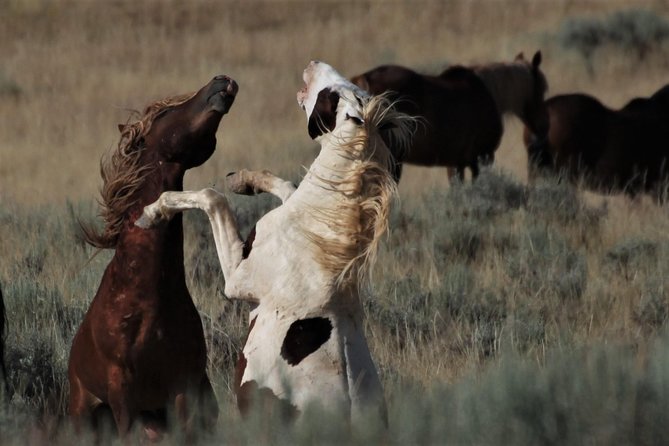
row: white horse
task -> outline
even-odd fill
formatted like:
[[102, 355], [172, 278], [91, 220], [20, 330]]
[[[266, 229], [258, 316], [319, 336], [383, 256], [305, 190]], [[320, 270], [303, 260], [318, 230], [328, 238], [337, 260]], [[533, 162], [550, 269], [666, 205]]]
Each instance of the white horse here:
[[383, 391], [364, 333], [360, 290], [374, 261], [380, 238], [387, 228], [389, 205], [397, 186], [390, 175], [395, 163], [388, 146], [405, 146], [409, 141], [413, 118], [397, 112], [385, 96], [373, 97], [352, 84], [326, 63], [312, 61], [304, 71], [305, 87], [297, 93], [298, 104], [306, 111], [309, 135], [321, 144], [320, 152], [298, 188], [266, 171], [241, 171], [229, 178], [236, 191], [270, 192], [282, 200], [282, 205], [263, 216], [256, 224], [255, 237], [245, 249], [232, 211], [224, 195], [210, 188], [196, 192], [166, 192], [154, 203], [146, 207], [139, 225], [148, 226], [170, 219], [175, 213], [191, 209], [202, 209], [209, 216], [217, 250], [226, 283], [224, 292], [229, 298], [250, 301], [257, 305], [251, 312], [248, 338], [237, 366], [237, 398], [240, 411], [245, 415], [253, 404], [277, 402], [288, 419], [303, 413], [310, 403], [316, 403], [354, 418], [372, 407], [386, 421]]

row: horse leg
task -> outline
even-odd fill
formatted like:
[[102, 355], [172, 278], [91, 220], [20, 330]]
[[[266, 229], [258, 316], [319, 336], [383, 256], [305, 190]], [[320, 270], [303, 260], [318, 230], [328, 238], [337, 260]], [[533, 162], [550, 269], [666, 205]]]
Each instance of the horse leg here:
[[200, 383], [198, 399], [198, 403], [202, 428], [207, 432], [211, 432], [214, 430], [218, 416], [219, 408], [213, 388], [210, 381], [206, 375], [205, 375]]
[[178, 393], [174, 399], [175, 416], [178, 423], [184, 436], [184, 440], [186, 444], [190, 444], [194, 441], [193, 435], [194, 435], [192, 423], [193, 423], [189, 408], [189, 399], [187, 396], [186, 392]]
[[120, 368], [114, 368], [111, 372], [108, 378], [108, 402], [113, 414], [119, 436], [123, 441], [127, 442], [131, 427], [134, 420], [138, 414], [136, 409], [132, 406], [129, 396], [129, 390], [123, 372]]
[[473, 162], [469, 167], [470, 167], [472, 174], [472, 180], [474, 180], [479, 176], [480, 170], [479, 172], [479, 167], [477, 162]]
[[234, 193], [246, 195], [253, 195], [266, 192], [276, 196], [284, 203], [292, 194], [296, 190], [296, 186], [291, 182], [282, 179], [276, 176], [267, 170], [257, 171], [250, 171], [242, 168], [242, 170], [228, 174], [226, 180], [228, 189]]
[[151, 227], [164, 220], [168, 220], [176, 213], [188, 210], [197, 209], [203, 210], [209, 218], [220, 263], [226, 283], [242, 260], [244, 243], [239, 234], [237, 223], [224, 195], [208, 187], [200, 191], [170, 192], [163, 192], [157, 201], [145, 207], [142, 215], [134, 224], [145, 229]]
[[82, 431], [82, 422], [86, 419], [93, 426], [93, 413], [96, 403], [100, 405], [100, 401], [84, 388], [79, 378], [71, 373], [69, 377], [70, 388], [68, 412], [72, 420], [76, 434], [80, 435]]
[[464, 183], [465, 179], [465, 166], [458, 165], [456, 170], [457, 172], [457, 177], [461, 183]]

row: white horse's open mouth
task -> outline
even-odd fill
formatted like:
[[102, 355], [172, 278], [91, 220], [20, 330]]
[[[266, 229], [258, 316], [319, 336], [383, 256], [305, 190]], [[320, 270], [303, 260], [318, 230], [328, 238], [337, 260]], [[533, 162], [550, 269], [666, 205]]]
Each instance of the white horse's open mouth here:
[[304, 110], [305, 108], [305, 102], [308, 96], [309, 86], [309, 80], [310, 76], [308, 74], [308, 69], [313, 65], [312, 61], [303, 72], [303, 76], [302, 77], [304, 82], [304, 86], [297, 93], [297, 101], [300, 107]]

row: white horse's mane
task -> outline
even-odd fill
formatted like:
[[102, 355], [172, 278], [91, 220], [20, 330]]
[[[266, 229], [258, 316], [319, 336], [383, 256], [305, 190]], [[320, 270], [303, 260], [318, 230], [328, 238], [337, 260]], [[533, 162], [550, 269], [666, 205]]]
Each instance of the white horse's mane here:
[[335, 209], [311, 205], [309, 211], [312, 217], [332, 230], [338, 237], [323, 237], [304, 228], [305, 235], [311, 240], [316, 251], [316, 260], [336, 277], [336, 285], [364, 284], [375, 261], [379, 243], [387, 228], [391, 202], [397, 191], [397, 185], [391, 174], [395, 161], [380, 132], [386, 132], [387, 139], [398, 148], [407, 147], [414, 127], [413, 119], [396, 111], [386, 94], [363, 99], [363, 113], [364, 125], [360, 127], [354, 137], [346, 141], [336, 136], [322, 141], [323, 144], [331, 144], [330, 150], [343, 152], [344, 156], [358, 160], [349, 171], [342, 173], [342, 180], [328, 180], [320, 178], [322, 184], [330, 190], [339, 192], [347, 198]]

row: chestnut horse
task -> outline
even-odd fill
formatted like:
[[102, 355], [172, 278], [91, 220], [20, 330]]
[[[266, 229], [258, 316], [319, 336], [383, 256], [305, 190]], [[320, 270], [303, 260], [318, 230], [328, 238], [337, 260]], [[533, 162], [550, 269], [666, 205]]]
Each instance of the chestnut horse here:
[[[85, 237], [90, 244], [100, 248], [115, 248], [114, 256], [107, 267], [96, 295], [74, 339], [70, 353], [68, 374], [70, 386], [69, 412], [79, 432], [83, 419], [95, 420], [98, 407], [109, 406], [120, 436], [126, 438], [135, 420], [146, 414], [164, 414], [167, 409], [173, 410], [177, 420], [188, 437], [192, 432], [193, 414], [198, 412], [205, 427], [213, 427], [218, 411], [215, 395], [206, 373], [206, 347], [201, 320], [186, 286], [184, 268], [182, 216], [150, 230], [141, 230], [133, 224], [145, 206], [154, 201], [165, 191], [182, 191], [185, 170], [201, 165], [212, 155], [216, 146], [216, 132], [223, 115], [229, 111], [238, 89], [236, 82], [226, 76], [217, 76], [197, 93], [165, 99], [148, 106], [138, 121], [121, 127], [121, 138], [117, 148], [101, 162], [102, 178], [102, 212], [106, 225], [102, 234], [84, 226]], [[147, 435], [160, 435], [147, 428]]]
[[[438, 76], [423, 75], [402, 66], [388, 65], [375, 68], [351, 79], [353, 83], [374, 95], [390, 92], [392, 99], [397, 101], [397, 111], [421, 118], [416, 130], [408, 152], [393, 154], [400, 162], [428, 166], [447, 166], [456, 168], [460, 179], [464, 179], [465, 167], [471, 168], [473, 179], [479, 174], [479, 161], [485, 164], [491, 163], [502, 136], [502, 121], [494, 99], [482, 80], [472, 69], [460, 66], [449, 68]], [[394, 174], [398, 181], [401, 174], [401, 163]]]
[[623, 191], [632, 196], [642, 192], [650, 193], [657, 200], [664, 200], [669, 177], [669, 85], [662, 88], [649, 98], [635, 98], [620, 110], [611, 110], [594, 97], [583, 94], [569, 94], [556, 96], [546, 101], [549, 118], [548, 139], [543, 143], [537, 143], [530, 130], [526, 128], [526, 142], [529, 158], [534, 161], [530, 166], [530, 176], [535, 176], [538, 171], [550, 171], [562, 174], [573, 181], [581, 181], [588, 188], [605, 193]]

